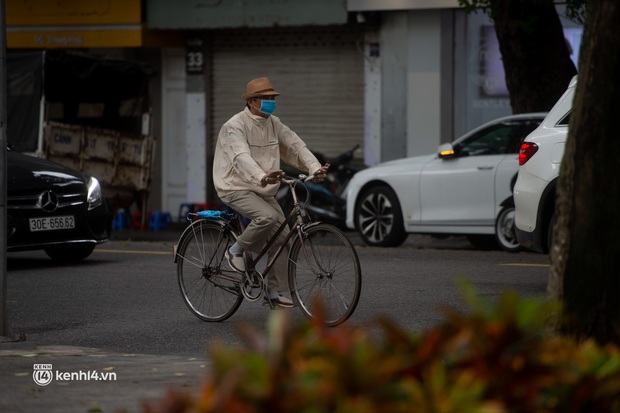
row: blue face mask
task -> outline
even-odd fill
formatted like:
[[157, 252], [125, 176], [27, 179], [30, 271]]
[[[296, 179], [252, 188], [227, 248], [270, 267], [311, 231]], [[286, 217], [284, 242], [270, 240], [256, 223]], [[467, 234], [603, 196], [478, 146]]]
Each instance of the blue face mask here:
[[277, 105], [275, 100], [261, 100], [261, 106], [259, 110], [259, 112], [260, 112], [267, 115], [271, 115], [275, 110]]

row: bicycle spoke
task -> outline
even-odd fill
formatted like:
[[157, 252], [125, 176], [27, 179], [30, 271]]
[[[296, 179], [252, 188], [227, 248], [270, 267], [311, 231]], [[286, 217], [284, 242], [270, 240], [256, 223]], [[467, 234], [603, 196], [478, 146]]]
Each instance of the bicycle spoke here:
[[177, 253], [180, 259], [184, 260], [187, 263], [198, 268], [203, 268], [204, 264], [201, 258], [193, 255], [186, 255], [182, 256]]
[[221, 321], [229, 317], [236, 311], [243, 299], [240, 293], [239, 285], [241, 278], [237, 273], [230, 269], [224, 256], [225, 249], [232, 240], [232, 236], [218, 224], [201, 221], [192, 224], [191, 232], [186, 232], [185, 237], [179, 242], [177, 254], [180, 258], [177, 262], [178, 283], [187, 306], [196, 316], [206, 321]]
[[297, 289], [302, 292], [307, 296], [326, 296], [327, 300], [325, 301], [331, 301], [329, 298], [332, 291], [334, 291], [346, 309], [348, 309], [351, 303], [351, 299], [347, 299], [347, 295], [339, 288], [337, 284], [329, 279], [319, 279], [319, 275], [312, 271], [308, 271], [315, 275], [316, 279], [309, 279], [302, 283], [297, 283]]
[[333, 303], [331, 299], [333, 292], [341, 304], [345, 311], [348, 310], [351, 305], [351, 298], [347, 298], [347, 295], [334, 283], [329, 280], [321, 280], [315, 279], [314, 281], [310, 280], [302, 284], [297, 283], [297, 288], [301, 295], [308, 296], [319, 296], [324, 298], [328, 302]]
[[316, 300], [319, 299], [325, 312], [325, 322], [329, 325], [337, 325], [349, 318], [356, 306], [359, 298], [361, 285], [361, 275], [357, 254], [342, 232], [332, 226], [321, 224], [308, 229], [303, 238], [297, 239], [291, 253], [289, 264], [289, 282], [302, 311], [309, 317], [313, 317], [316, 311]]

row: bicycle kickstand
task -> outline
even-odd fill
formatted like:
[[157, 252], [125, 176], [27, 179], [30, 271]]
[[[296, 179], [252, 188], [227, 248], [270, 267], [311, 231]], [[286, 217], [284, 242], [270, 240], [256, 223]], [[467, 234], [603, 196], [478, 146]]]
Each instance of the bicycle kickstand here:
[[264, 287], [263, 293], [264, 297], [263, 306], [267, 306], [267, 304], [270, 308], [270, 310], [273, 310], [278, 307], [273, 303], [273, 302], [269, 296], [268, 290], [266, 284]]

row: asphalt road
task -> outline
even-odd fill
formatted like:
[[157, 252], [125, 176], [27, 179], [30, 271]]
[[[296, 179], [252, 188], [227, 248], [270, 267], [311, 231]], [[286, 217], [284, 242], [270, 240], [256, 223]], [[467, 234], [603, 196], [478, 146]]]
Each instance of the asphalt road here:
[[[191, 314], [181, 299], [176, 279], [176, 268], [172, 260], [173, 240], [149, 242], [119, 240], [110, 242], [97, 248], [91, 257], [79, 264], [69, 265], [54, 264], [43, 252], [10, 253], [7, 260], [7, 307], [14, 334], [41, 345], [68, 345], [131, 353], [180, 355], [204, 355], [210, 343], [215, 340], [234, 345], [241, 343], [235, 327], [241, 322], [264, 330], [271, 310], [258, 303], [245, 302], [234, 316], [222, 323], [204, 323]], [[362, 295], [356, 311], [348, 322], [355, 326], [366, 326], [379, 315], [387, 316], [408, 329], [420, 331], [442, 320], [440, 308], [447, 306], [463, 307], [460, 293], [455, 283], [456, 278], [469, 279], [482, 297], [493, 298], [509, 288], [525, 296], [545, 296], [548, 271], [548, 256], [524, 252], [514, 254], [497, 251], [476, 251], [463, 239], [457, 237], [444, 240], [410, 236], [408, 242], [400, 248], [389, 249], [364, 247], [355, 240], [363, 271]], [[296, 319], [304, 319], [299, 310], [291, 310]]]

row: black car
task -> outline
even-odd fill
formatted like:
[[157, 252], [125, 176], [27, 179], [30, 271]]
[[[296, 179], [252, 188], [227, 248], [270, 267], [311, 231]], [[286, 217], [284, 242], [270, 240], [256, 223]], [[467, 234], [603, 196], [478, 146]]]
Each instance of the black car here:
[[86, 258], [92, 253], [96, 245], [107, 241], [110, 233], [111, 218], [98, 181], [94, 178], [62, 165], [7, 149], [7, 251], [44, 250], [51, 259], [66, 261], [78, 261]]

